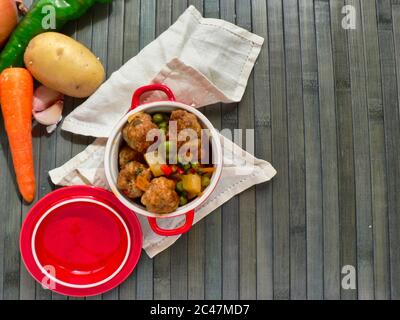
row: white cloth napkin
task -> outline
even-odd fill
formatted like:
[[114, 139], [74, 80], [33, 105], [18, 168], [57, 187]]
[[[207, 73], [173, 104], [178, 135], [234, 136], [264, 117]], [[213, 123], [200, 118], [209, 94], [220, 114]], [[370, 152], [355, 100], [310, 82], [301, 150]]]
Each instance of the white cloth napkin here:
[[[214, 19], [206, 19], [191, 5], [172, 26], [116, 72], [85, 102], [71, 113], [64, 121], [62, 129], [78, 134], [99, 137], [92, 145], [61, 167], [48, 172], [54, 184], [64, 186], [86, 184], [109, 188], [104, 174], [103, 162], [106, 139], [116, 122], [128, 111], [133, 91], [140, 86], [151, 83], [164, 83], [172, 89], [178, 101], [197, 107], [208, 105], [219, 102], [227, 103], [241, 101], [250, 74], [263, 43], [263, 38], [225, 21]], [[194, 224], [200, 220], [234, 196], [253, 185], [270, 180], [277, 172], [267, 161], [257, 159], [226, 138], [220, 135], [224, 151], [224, 167], [220, 182], [208, 200], [196, 210]], [[138, 216], [141, 223], [144, 238], [143, 248], [151, 258], [174, 243], [180, 236], [162, 237], [152, 232], [145, 217]], [[157, 219], [161, 227], [168, 229], [176, 228], [182, 224], [186, 217], [177, 217], [173, 219]], [[159, 93], [153, 93], [145, 97], [143, 103], [160, 99]]]

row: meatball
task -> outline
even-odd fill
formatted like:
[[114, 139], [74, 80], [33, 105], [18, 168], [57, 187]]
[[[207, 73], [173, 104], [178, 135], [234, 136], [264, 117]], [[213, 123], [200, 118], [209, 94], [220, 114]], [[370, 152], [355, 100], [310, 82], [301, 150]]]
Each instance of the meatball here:
[[119, 162], [120, 168], [122, 168], [128, 163], [132, 161], [136, 161], [141, 162], [143, 161], [143, 157], [142, 154], [134, 150], [128, 146], [125, 146], [121, 148], [119, 155]]
[[174, 181], [163, 177], [152, 179], [149, 189], [144, 193], [140, 201], [146, 206], [147, 210], [151, 212], [160, 214], [164, 214], [172, 212], [176, 210], [179, 204], [179, 197], [175, 190], [176, 185]]
[[[195, 115], [184, 110], [179, 109], [174, 111], [171, 114], [170, 121], [176, 121], [177, 123], [177, 129], [178, 133], [185, 129], [191, 129], [195, 131], [199, 139], [201, 136], [201, 132], [202, 128], [196, 116]], [[179, 142], [179, 144], [183, 144], [185, 142]]]
[[136, 180], [139, 175], [144, 176], [149, 182], [152, 178], [150, 169], [147, 168], [142, 164], [136, 161], [132, 161], [125, 165], [123, 169], [119, 173], [117, 184], [118, 188], [128, 197], [132, 199], [138, 198], [143, 195], [143, 191], [136, 187]]
[[151, 145], [154, 141], [146, 141], [146, 138], [149, 131], [153, 129], [158, 129], [158, 127], [153, 123], [150, 115], [142, 112], [140, 112], [133, 115], [129, 118], [127, 123], [122, 130], [122, 134], [123, 138], [129, 146], [134, 150], [140, 153], [145, 153], [146, 151]]

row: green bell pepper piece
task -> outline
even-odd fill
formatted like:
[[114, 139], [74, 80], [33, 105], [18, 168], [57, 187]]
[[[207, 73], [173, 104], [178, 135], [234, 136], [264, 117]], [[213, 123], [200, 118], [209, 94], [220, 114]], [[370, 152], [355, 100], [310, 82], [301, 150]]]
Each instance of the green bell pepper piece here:
[[[20, 67], [24, 65], [23, 59], [24, 53], [31, 39], [37, 35], [46, 32], [59, 30], [69, 21], [80, 18], [88, 9], [96, 3], [107, 3], [113, 0], [36, 0], [27, 14], [21, 21], [15, 29], [6, 45], [0, 55], [0, 72], [9, 67]], [[55, 16], [55, 25], [56, 29], [43, 29], [43, 19], [50, 13], [46, 6], [51, 6], [54, 8]]]

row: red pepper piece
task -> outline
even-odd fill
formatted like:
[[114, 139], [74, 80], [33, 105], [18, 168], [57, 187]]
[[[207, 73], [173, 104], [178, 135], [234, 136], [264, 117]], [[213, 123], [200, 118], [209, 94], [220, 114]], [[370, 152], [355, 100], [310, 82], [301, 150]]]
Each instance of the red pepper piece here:
[[185, 172], [182, 168], [178, 167], [177, 168], [177, 173], [180, 174], [184, 174]]
[[161, 169], [166, 176], [170, 176], [173, 172], [173, 169], [169, 166], [165, 164], [163, 164], [162, 166], [161, 164]]

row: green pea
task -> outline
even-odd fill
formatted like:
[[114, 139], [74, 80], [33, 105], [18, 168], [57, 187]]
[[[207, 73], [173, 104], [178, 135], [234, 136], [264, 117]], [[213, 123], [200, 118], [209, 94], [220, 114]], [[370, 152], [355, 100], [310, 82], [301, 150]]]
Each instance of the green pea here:
[[184, 182], [180, 181], [176, 184], [176, 189], [179, 193], [183, 193], [184, 192], [183, 183]]
[[153, 121], [157, 124], [162, 123], [164, 121], [164, 117], [163, 114], [157, 113], [153, 115]]
[[182, 206], [186, 205], [188, 201], [186, 197], [182, 196], [180, 198], [180, 206]]
[[168, 123], [166, 122], [162, 122], [158, 124], [159, 128], [167, 128], [168, 127]]
[[207, 176], [202, 176], [201, 183], [202, 187], [205, 188], [210, 184], [210, 178]]

